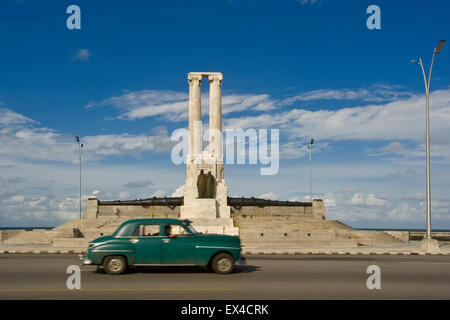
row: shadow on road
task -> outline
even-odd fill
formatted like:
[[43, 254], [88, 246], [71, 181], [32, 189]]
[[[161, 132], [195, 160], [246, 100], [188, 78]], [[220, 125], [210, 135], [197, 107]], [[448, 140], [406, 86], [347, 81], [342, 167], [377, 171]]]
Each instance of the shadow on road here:
[[[202, 273], [206, 274], [213, 273], [212, 271], [208, 271], [205, 267], [188, 267], [184, 266], [176, 267], [178, 266], [157, 267], [153, 267], [149, 266], [147, 267], [128, 267], [125, 273], [127, 274], [148, 273], [195, 273], [202, 274]], [[239, 265], [235, 267], [233, 274], [245, 273], [249, 273], [257, 271], [260, 271], [261, 267], [252, 265]], [[107, 274], [102, 266], [100, 267], [94, 272], [102, 274]]]

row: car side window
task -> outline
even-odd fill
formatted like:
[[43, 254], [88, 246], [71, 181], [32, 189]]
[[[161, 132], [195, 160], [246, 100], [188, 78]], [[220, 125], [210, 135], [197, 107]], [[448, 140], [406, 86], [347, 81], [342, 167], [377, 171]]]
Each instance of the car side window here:
[[180, 236], [187, 235], [188, 233], [182, 226], [178, 225], [170, 225], [171, 227], [171, 232], [169, 232], [173, 235]]
[[144, 225], [143, 228], [143, 236], [159, 236], [160, 234], [160, 226], [158, 225]]
[[141, 225], [137, 226], [135, 230], [133, 231], [132, 236], [146, 236], [144, 237], [151, 236], [159, 236], [160, 234], [160, 227], [159, 225], [151, 224], [149, 225]]

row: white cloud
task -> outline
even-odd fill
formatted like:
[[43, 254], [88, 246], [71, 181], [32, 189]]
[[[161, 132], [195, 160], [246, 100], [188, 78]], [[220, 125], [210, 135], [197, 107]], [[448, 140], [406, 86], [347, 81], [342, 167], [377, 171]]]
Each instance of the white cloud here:
[[[424, 110], [425, 100], [424, 96], [415, 95], [409, 98], [383, 104], [332, 110], [321, 110], [313, 111], [298, 109], [275, 113], [265, 113], [224, 119], [224, 128], [266, 128], [271, 127], [280, 128], [280, 134], [292, 141], [306, 141], [309, 137], [313, 137], [320, 141], [326, 140], [330, 141], [351, 140], [396, 140], [382, 151], [383, 153], [387, 151], [405, 154], [414, 157], [423, 157], [423, 146], [418, 144], [414, 150], [400, 150], [404, 145], [398, 140], [411, 140], [417, 143], [422, 143], [424, 139]], [[433, 155], [450, 159], [450, 146], [444, 142], [450, 140], [450, 132], [447, 127], [450, 122], [450, 89], [434, 91], [431, 95], [431, 106], [430, 116], [432, 124], [431, 129], [431, 137], [438, 137], [441, 143], [432, 146]]]
[[329, 100], [358, 100], [366, 102], [384, 102], [413, 97], [413, 93], [403, 90], [398, 90], [402, 87], [378, 84], [368, 88], [352, 89], [321, 89], [304, 92], [284, 100], [283, 103], [289, 105], [299, 101]]
[[120, 192], [119, 195], [119, 200], [131, 200], [132, 195], [130, 193], [126, 192]]
[[425, 193], [421, 192], [415, 192], [413, 193], [406, 193], [402, 195], [401, 194], [401, 199], [406, 200], [413, 200], [422, 201], [426, 199]]
[[159, 189], [160, 190], [156, 190], [152, 195], [152, 197], [165, 197], [167, 195], [166, 192], [166, 191]]
[[269, 193], [260, 194], [258, 198], [266, 199], [271, 200], [276, 200], [278, 199], [278, 195], [272, 192], [267, 192]]
[[335, 195], [332, 193], [326, 193], [322, 199], [323, 201], [324, 199], [325, 207], [328, 208], [335, 208], [336, 206], [336, 202]]
[[[58, 132], [49, 128], [35, 126], [36, 122], [10, 110], [0, 113], [0, 160], [7, 162], [38, 160], [72, 162], [76, 160], [77, 150], [77, 146], [73, 137]], [[88, 160], [98, 160], [108, 156], [129, 154], [139, 156], [144, 152], [169, 153], [175, 142], [172, 142], [165, 127], [155, 127], [154, 135], [138, 134], [140, 135], [120, 134], [99, 135], [80, 137], [84, 145], [83, 154], [83, 159]]]
[[[424, 112], [423, 107], [425, 101], [423, 95], [414, 95], [399, 86], [377, 84], [367, 88], [334, 90], [324, 89], [305, 92], [284, 100], [272, 99], [268, 94], [229, 94], [223, 96], [224, 128], [279, 128], [281, 135], [288, 139], [281, 144], [282, 156], [294, 155], [299, 157], [305, 154], [298, 147], [311, 136], [322, 142], [345, 140], [394, 140], [373, 155], [383, 155], [392, 153], [417, 157], [424, 157], [421, 145], [409, 151], [402, 140], [413, 140], [420, 143], [423, 139]], [[149, 117], [161, 117], [169, 121], [186, 121], [188, 117], [188, 98], [186, 93], [170, 91], [144, 90], [124, 94], [97, 102], [90, 102], [86, 107], [103, 106], [113, 106], [119, 110], [121, 119], [134, 120]], [[446, 155], [450, 157], [448, 124], [450, 120], [450, 89], [434, 91], [431, 96], [432, 106], [431, 114], [432, 128], [432, 137], [436, 142], [433, 146], [435, 155]], [[285, 108], [296, 101], [318, 100], [316, 99], [369, 101], [381, 103], [357, 107], [345, 108], [334, 110], [324, 109], [312, 111], [299, 108]], [[207, 94], [202, 95], [203, 114], [207, 114], [209, 100]], [[256, 114], [248, 113], [230, 118], [234, 112], [251, 111]], [[279, 112], [271, 112], [275, 108], [279, 108]], [[110, 147], [107, 152], [113, 152]]]
[[[188, 94], [174, 91], [160, 90], [142, 90], [108, 98], [98, 102], [90, 102], [85, 108], [104, 106], [112, 106], [120, 110], [121, 114], [117, 118], [124, 120], [134, 120], [157, 116], [162, 117], [170, 121], [182, 121], [188, 119]], [[253, 110], [256, 111], [265, 111], [274, 109], [277, 102], [265, 94], [253, 95], [255, 94], [224, 94], [222, 98], [222, 113], [225, 115], [230, 113]], [[202, 114], [209, 114], [209, 94], [202, 94]]]
[[[3, 224], [8, 223], [14, 226], [50, 226], [61, 223], [70, 219], [76, 218], [78, 214], [78, 198], [74, 197], [57, 198], [43, 195], [37, 196], [19, 194], [7, 199], [0, 200], [0, 205], [2, 209], [0, 213], [0, 220]], [[83, 201], [85, 201], [87, 197], [83, 197]]]
[[87, 61], [89, 61], [90, 56], [92, 55], [90, 51], [87, 49], [79, 49], [72, 58], [72, 60]]
[[182, 186], [181, 186], [174, 191], [171, 196], [172, 197], [182, 197], [184, 193], [183, 194], [184, 188], [183, 184]]
[[301, 3], [300, 4], [304, 5], [307, 4], [312, 4], [319, 3], [320, 0], [296, 0]]
[[349, 204], [355, 206], [379, 207], [380, 207], [384, 206], [387, 202], [387, 201], [376, 197], [372, 194], [365, 195], [361, 193], [357, 193], [353, 195], [353, 197], [349, 200]]
[[150, 180], [141, 180], [139, 181], [135, 181], [124, 184], [123, 186], [127, 188], [145, 188], [154, 185], [154, 183]]
[[393, 142], [392, 142], [387, 146], [382, 148], [382, 150], [388, 153], [398, 153], [403, 151], [406, 149], [404, 145], [399, 142], [395, 141]]
[[31, 119], [23, 115], [6, 108], [0, 108], [0, 128], [4, 126], [22, 125], [25, 124], [37, 124], [38, 122]]

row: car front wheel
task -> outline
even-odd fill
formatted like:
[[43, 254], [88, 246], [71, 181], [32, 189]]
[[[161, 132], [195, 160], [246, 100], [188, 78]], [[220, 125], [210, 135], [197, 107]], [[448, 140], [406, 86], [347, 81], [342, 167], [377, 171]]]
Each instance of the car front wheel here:
[[105, 258], [103, 262], [103, 266], [105, 270], [108, 274], [115, 275], [121, 274], [125, 271], [127, 264], [125, 258], [121, 256], [109, 256]]
[[229, 274], [233, 272], [234, 268], [234, 260], [232, 256], [230, 254], [226, 253], [221, 253], [219, 254], [213, 258], [211, 265], [213, 271], [219, 274]]

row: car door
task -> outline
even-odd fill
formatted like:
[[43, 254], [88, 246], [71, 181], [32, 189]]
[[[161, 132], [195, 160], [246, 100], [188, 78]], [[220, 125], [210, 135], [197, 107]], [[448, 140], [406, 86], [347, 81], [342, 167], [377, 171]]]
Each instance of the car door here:
[[133, 249], [134, 253], [134, 265], [143, 265], [162, 264], [162, 237], [160, 231], [160, 224], [142, 224], [137, 226], [130, 240], [132, 244]]
[[163, 264], [178, 265], [196, 265], [196, 241], [195, 236], [186, 229], [181, 225], [171, 225], [172, 229], [172, 237], [166, 235], [162, 240], [162, 260]]

